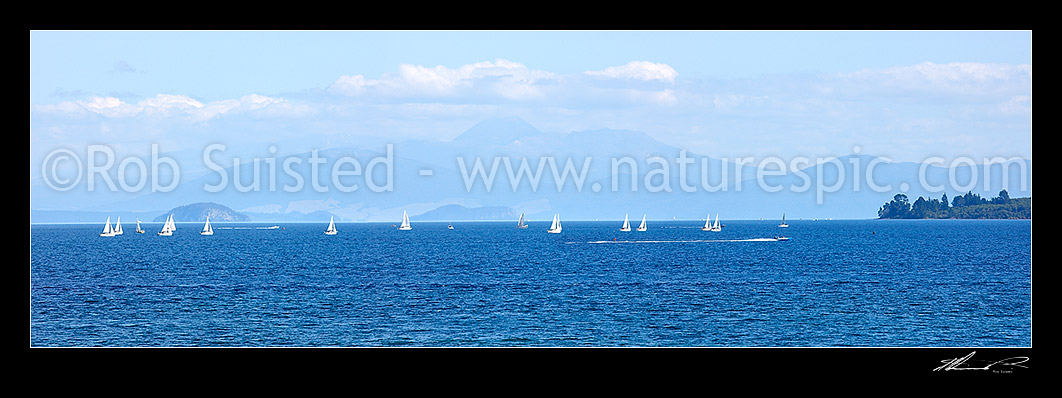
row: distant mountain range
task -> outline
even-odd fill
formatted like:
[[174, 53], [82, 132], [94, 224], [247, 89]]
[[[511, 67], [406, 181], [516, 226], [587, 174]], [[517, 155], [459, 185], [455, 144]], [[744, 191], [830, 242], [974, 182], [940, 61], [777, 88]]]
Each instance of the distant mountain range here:
[[251, 218], [228, 207], [216, 203], [206, 202], [201, 202], [177, 207], [154, 218], [153, 222], [163, 222], [172, 214], [173, 218], [175, 222], [204, 222], [208, 218], [213, 221], [226, 222], [224, 221], [237, 222], [246, 222], [251, 221]]
[[512, 208], [501, 206], [490, 206], [470, 208], [454, 204], [442, 206], [438, 208], [416, 216], [412, 216], [413, 220], [424, 221], [471, 221], [494, 220], [516, 220], [519, 216]]
[[[518, 117], [487, 119], [449, 141], [396, 141], [388, 154], [386, 147], [345, 146], [319, 150], [316, 155], [329, 161], [320, 167], [317, 182], [330, 189], [323, 193], [312, 189], [308, 168], [312, 152], [276, 157], [278, 168], [288, 159], [300, 166], [303, 188], [292, 193], [279, 188], [297, 182], [277, 169], [276, 189], [270, 191], [265, 181], [260, 189], [243, 193], [233, 187], [233, 167], [225, 169], [230, 186], [219, 192], [206, 192], [203, 187], [217, 184], [220, 176], [214, 172], [191, 175], [170, 192], [131, 194], [104, 192], [55, 192], [31, 183], [31, 222], [81, 221], [89, 214], [98, 219], [124, 211], [123, 216], [162, 215], [165, 209], [201, 202], [223, 203], [236, 211], [219, 212], [217, 216], [241, 214], [255, 221], [321, 221], [333, 216], [339, 221], [398, 222], [404, 210], [414, 219], [515, 219], [521, 212], [533, 219], [550, 219], [557, 212], [566, 220], [621, 219], [624, 214], [645, 213], [649, 219], [700, 219], [717, 214], [725, 220], [780, 217], [783, 212], [792, 218], [876, 218], [876, 210], [900, 191], [911, 197], [940, 197], [943, 192], [927, 192], [918, 179], [921, 172], [931, 185], [946, 185], [950, 179], [962, 182], [987, 175], [982, 165], [965, 165], [949, 168], [942, 164], [887, 162], [866, 153], [840, 156], [830, 163], [805, 165], [802, 169], [758, 176], [756, 164], [739, 165], [733, 160], [707, 157], [659, 142], [641, 131], [605, 129], [566, 133], [543, 133]], [[990, 167], [988, 187], [978, 180], [968, 188], [990, 198], [1006, 188], [1013, 197], [1032, 196], [1031, 160], [1022, 160], [1019, 168]], [[392, 192], [372, 192], [366, 180], [369, 159], [392, 159]], [[359, 176], [332, 175], [332, 162], [343, 157], [357, 159], [363, 169]], [[240, 181], [247, 181], [257, 172], [250, 162], [239, 165]], [[873, 184], [892, 187], [879, 192], [868, 188], [865, 170], [874, 166]], [[332, 183], [337, 180], [355, 183], [359, 189], [344, 193]], [[386, 168], [377, 168], [370, 177], [377, 184], [387, 180]], [[679, 173], [679, 155], [686, 156], [685, 175]], [[482, 173], [469, 181], [479, 159]], [[763, 185], [784, 188], [775, 193], [760, 189]], [[532, 189], [531, 175], [539, 174], [537, 189]], [[267, 181], [268, 171], [261, 166], [257, 174]], [[613, 159], [623, 159], [613, 176]], [[485, 182], [496, 164], [490, 189]], [[695, 192], [683, 192], [683, 185], [696, 187]], [[966, 192], [947, 190], [949, 197]]]

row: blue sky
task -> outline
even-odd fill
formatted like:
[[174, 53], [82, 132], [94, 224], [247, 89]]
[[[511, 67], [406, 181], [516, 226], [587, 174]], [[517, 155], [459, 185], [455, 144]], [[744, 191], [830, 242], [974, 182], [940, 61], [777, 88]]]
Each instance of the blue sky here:
[[516, 115], [544, 131], [560, 133], [589, 129], [611, 128], [641, 130], [665, 143], [711, 156], [834, 156], [848, 154], [855, 145], [867, 152], [913, 162], [928, 156], [1019, 156], [1031, 159], [1031, 31], [258, 31], [35, 31], [30, 33], [31, 161], [56, 147], [104, 142], [136, 152], [155, 142], [174, 150], [193, 150], [207, 142], [224, 141], [235, 147], [258, 146], [264, 141], [326, 147], [352, 142], [375, 143], [405, 139], [448, 140], [485, 118]]
[[630, 31], [363, 31], [36, 31], [31, 33], [31, 103], [52, 102], [55, 90], [82, 90], [102, 94], [127, 91], [147, 96], [162, 92], [187, 92], [208, 101], [236, 97], [252, 92], [275, 94], [328, 86], [337, 76], [356, 73], [375, 78], [394, 70], [398, 64], [458, 66], [503, 58], [536, 69], [565, 75], [643, 60], [668, 64], [689, 77], [748, 78], [769, 74], [850, 72], [866, 68], [885, 68], [930, 62], [941, 64], [960, 62], [1031, 64], [1032, 47], [1030, 31]]

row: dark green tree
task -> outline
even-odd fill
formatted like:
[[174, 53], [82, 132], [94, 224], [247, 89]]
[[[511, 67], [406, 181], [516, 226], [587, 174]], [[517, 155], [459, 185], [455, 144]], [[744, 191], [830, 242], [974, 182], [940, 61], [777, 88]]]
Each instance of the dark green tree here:
[[912, 205], [909, 217], [914, 218], [928, 218], [931, 213], [929, 202], [920, 196], [915, 201]]
[[1009, 195], [1005, 189], [1004, 189], [999, 192], [998, 196], [992, 199], [990, 203], [997, 204], [1005, 204], [1010, 200]]
[[954, 208], [962, 207], [965, 204], [964, 201], [965, 200], [963, 195], [956, 195], [952, 200], [951, 206]]
[[910, 214], [911, 210], [910, 204], [906, 195], [901, 193], [894, 196], [893, 200], [883, 205], [878, 211], [879, 218], [908, 218]]
[[879, 218], [944, 218], [967, 219], [1031, 219], [1031, 197], [1019, 198], [1010, 198], [1006, 190], [1002, 190], [997, 196], [989, 200], [971, 192], [957, 196], [952, 199], [953, 206], [949, 207], [946, 194], [942, 196], [941, 200], [918, 197], [912, 205], [905, 194], [896, 194], [891, 201], [884, 204], [878, 211]]

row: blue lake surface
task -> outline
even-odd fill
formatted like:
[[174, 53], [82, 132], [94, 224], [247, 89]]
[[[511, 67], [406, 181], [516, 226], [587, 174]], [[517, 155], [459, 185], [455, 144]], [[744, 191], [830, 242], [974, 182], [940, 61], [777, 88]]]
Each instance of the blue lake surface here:
[[[180, 223], [173, 237], [155, 235], [162, 223], [143, 224], [148, 233], [136, 234], [127, 222], [124, 236], [98, 237], [103, 225], [30, 225], [30, 345], [36, 347], [797, 347], [1030, 347], [1032, 338], [1032, 229], [1030, 220], [789, 220], [790, 228], [777, 228], [777, 220], [726, 221], [721, 232], [700, 231], [703, 221], [651, 221], [647, 232], [619, 232], [619, 222], [565, 222], [563, 234], [547, 234], [548, 221], [531, 222], [529, 229], [517, 229], [514, 222], [459, 222], [449, 231], [446, 223], [413, 221], [413, 231], [399, 231], [389, 223], [338, 223], [339, 235], [323, 235], [328, 220], [320, 224], [278, 224], [214, 223], [214, 236], [200, 236], [201, 224]], [[770, 240], [784, 234], [790, 241]]]

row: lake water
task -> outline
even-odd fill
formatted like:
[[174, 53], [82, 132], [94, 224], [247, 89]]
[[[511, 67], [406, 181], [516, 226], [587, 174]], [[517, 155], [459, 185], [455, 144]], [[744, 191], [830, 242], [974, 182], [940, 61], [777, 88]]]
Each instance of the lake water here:
[[[323, 235], [328, 220], [320, 224], [281, 224], [279, 229], [263, 229], [271, 224], [214, 223], [214, 236], [199, 236], [200, 224], [180, 224], [172, 237], [157, 236], [161, 223], [145, 224], [146, 234], [133, 233], [136, 224], [125, 223], [122, 237], [98, 237], [103, 225], [30, 225], [30, 345], [36, 347], [685, 347], [1029, 347], [1032, 343], [1031, 220], [789, 220], [790, 228], [777, 228], [777, 220], [726, 222], [721, 232], [700, 231], [701, 221], [650, 221], [648, 232], [619, 232], [619, 222], [565, 222], [563, 234], [547, 234], [548, 222], [532, 222], [527, 230], [508, 222], [462, 222], [449, 231], [444, 223], [413, 222], [412, 232], [381, 223], [338, 223], [339, 235]], [[786, 242], [771, 239], [779, 234], [792, 238]]]

